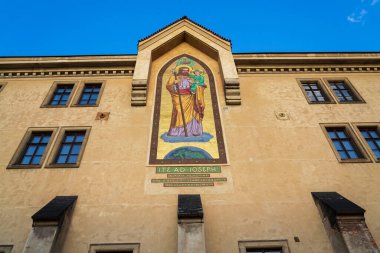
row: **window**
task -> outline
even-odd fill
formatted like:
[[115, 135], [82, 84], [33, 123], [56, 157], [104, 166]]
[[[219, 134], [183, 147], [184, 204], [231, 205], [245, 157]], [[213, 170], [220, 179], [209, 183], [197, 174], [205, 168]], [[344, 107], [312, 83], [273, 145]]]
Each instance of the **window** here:
[[82, 83], [80, 85], [76, 96], [72, 105], [73, 106], [98, 106], [104, 89], [105, 83], [104, 81], [90, 81], [92, 82], [88, 82]]
[[52, 105], [67, 105], [68, 101], [74, 86], [73, 84], [69, 84], [65, 85], [63, 84], [59, 84], [53, 94], [52, 98], [49, 104]]
[[308, 102], [312, 104], [323, 103], [334, 103], [330, 96], [328, 94], [324, 87], [319, 80], [312, 80], [298, 79], [299, 84]]
[[89, 134], [90, 130], [90, 127], [80, 127], [76, 128], [72, 127], [65, 127], [61, 129], [50, 156], [48, 164], [46, 167], [79, 167], [80, 163]]
[[380, 160], [380, 132], [378, 126], [378, 125], [369, 124], [358, 123], [360, 124], [355, 124], [359, 131], [362, 139], [363, 139], [369, 149], [371, 150], [374, 157], [375, 161], [379, 162]]
[[98, 99], [99, 94], [101, 86], [101, 84], [86, 84], [83, 90], [79, 103], [81, 105], [95, 105]]
[[13, 246], [11, 245], [0, 245], [0, 253], [10, 253], [12, 250]]
[[280, 249], [247, 249], [246, 252], [249, 253], [282, 253], [282, 250]]
[[74, 164], [77, 162], [80, 151], [84, 140], [85, 132], [86, 131], [67, 131], [65, 134], [58, 153], [55, 162], [57, 164]]
[[339, 103], [364, 103], [364, 101], [360, 96], [359, 94], [349, 82], [347, 79], [331, 80], [327, 79], [326, 81], [336, 98]]
[[325, 133], [328, 138], [329, 142], [333, 149], [335, 154], [340, 162], [370, 162], [370, 161], [363, 148], [360, 144], [357, 138], [356, 138], [347, 123], [340, 125], [323, 125], [322, 127]]
[[288, 253], [290, 252], [287, 240], [272, 240], [268, 241], [242, 241], [238, 242], [239, 246], [240, 253]]
[[5, 88], [6, 84], [7, 83], [0, 83], [0, 92]]
[[64, 82], [66, 83], [59, 82], [55, 82], [50, 89], [41, 107], [67, 107], [69, 104], [77, 85], [75, 82]]
[[56, 128], [30, 128], [25, 135], [19, 146], [8, 167], [9, 168], [38, 168], [42, 167], [43, 162], [45, 158], [49, 147], [56, 132]]
[[45, 154], [45, 150], [50, 140], [52, 132], [36, 132], [32, 133], [30, 138], [21, 157], [20, 158], [19, 164], [24, 165], [39, 165], [41, 162], [42, 155]]
[[132, 244], [128, 243], [124, 243], [126, 244], [94, 244], [90, 245], [90, 248], [89, 253], [138, 253], [140, 245], [137, 243]]
[[78, 90], [76, 97], [72, 106], [98, 106], [100, 101], [101, 96], [105, 85], [103, 81], [92, 81], [94, 82], [85, 83], [81, 84]]

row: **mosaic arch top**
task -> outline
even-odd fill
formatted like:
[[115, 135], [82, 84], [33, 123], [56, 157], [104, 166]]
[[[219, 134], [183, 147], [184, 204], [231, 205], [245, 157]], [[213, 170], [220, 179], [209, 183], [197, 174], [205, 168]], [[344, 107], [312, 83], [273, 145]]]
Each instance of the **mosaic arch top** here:
[[162, 67], [158, 75], [156, 86], [156, 91], [149, 161], [150, 165], [171, 164], [226, 164], [227, 160], [216, 91], [215, 80], [209, 67], [197, 59], [189, 55], [184, 54], [171, 60]]

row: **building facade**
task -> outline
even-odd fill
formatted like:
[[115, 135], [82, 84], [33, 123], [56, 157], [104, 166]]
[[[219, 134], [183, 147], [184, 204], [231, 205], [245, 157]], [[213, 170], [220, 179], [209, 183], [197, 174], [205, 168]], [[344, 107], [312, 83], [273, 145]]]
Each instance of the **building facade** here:
[[0, 58], [0, 183], [0, 252], [61, 252], [65, 253], [96, 252], [188, 253], [297, 252], [379, 252], [380, 232], [380, 98], [380, 53], [232, 53], [230, 41], [185, 17], [139, 41], [137, 55], [101, 56], [21, 57]]

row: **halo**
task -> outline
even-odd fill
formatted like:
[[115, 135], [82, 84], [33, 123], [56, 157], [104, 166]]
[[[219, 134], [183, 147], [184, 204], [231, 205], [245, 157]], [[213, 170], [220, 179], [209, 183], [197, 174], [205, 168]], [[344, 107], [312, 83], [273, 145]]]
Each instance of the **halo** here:
[[188, 65], [178, 65], [178, 67], [177, 65], [175, 69], [178, 74], [179, 69], [182, 68], [188, 68], [190, 73], [193, 69], [191, 69], [193, 68]]

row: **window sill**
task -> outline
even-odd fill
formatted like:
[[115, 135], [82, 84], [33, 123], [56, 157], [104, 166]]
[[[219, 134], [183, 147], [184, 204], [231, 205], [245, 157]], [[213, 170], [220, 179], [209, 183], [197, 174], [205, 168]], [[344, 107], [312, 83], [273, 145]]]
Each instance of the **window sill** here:
[[41, 169], [42, 167], [42, 165], [25, 165], [11, 164], [13, 165], [9, 165], [5, 168], [8, 169]]
[[50, 165], [46, 165], [45, 168], [52, 168], [50, 169], [59, 168], [79, 168], [80, 166], [80, 164], [48, 164]]

